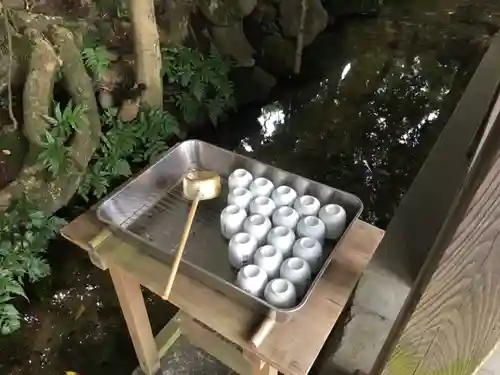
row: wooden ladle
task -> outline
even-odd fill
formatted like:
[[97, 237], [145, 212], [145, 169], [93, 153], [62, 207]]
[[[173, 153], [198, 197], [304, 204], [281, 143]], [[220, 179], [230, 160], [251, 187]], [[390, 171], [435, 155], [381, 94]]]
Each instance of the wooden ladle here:
[[180, 263], [190, 232], [193, 221], [200, 201], [213, 199], [219, 197], [221, 190], [221, 182], [220, 177], [216, 172], [210, 171], [189, 171], [183, 179], [183, 197], [192, 201], [191, 207], [185, 225], [172, 267], [165, 291], [162, 298], [166, 300], [169, 298], [173, 285]]

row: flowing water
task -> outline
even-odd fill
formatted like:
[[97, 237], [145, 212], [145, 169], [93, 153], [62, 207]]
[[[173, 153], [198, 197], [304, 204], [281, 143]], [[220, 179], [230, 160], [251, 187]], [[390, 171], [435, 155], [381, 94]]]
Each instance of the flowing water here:
[[[308, 48], [304, 62], [305, 83], [280, 90], [274, 102], [262, 108], [248, 108], [239, 112], [215, 130], [205, 132], [199, 136], [208, 141], [358, 195], [365, 203], [364, 219], [382, 227], [386, 225], [443, 127], [486, 49], [489, 41], [500, 25], [500, 5], [490, 1], [414, 0], [408, 4], [388, 3], [377, 18], [352, 18], [340, 21]], [[12, 336], [0, 339], [0, 374], [19, 374], [56, 375], [72, 369], [82, 375], [129, 374], [136, 365], [133, 349], [108, 275], [91, 265], [84, 253], [61, 239], [54, 242], [49, 254], [53, 270], [51, 278], [30, 287], [31, 300], [18, 307], [25, 313], [23, 328]], [[145, 294], [155, 332], [169, 319], [174, 310], [158, 298]]]

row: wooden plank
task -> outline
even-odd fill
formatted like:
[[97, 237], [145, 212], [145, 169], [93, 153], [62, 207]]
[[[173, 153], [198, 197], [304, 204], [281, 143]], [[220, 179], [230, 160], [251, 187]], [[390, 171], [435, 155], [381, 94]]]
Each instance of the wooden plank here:
[[[303, 375], [307, 373], [331, 331], [355, 286], [363, 270], [372, 256], [384, 232], [362, 221], [357, 221], [337, 251], [327, 271], [316, 287], [307, 304], [290, 319], [289, 323], [277, 325], [256, 354], [281, 372], [292, 375]], [[249, 349], [248, 340], [257, 317], [250, 311], [227, 298], [221, 294], [206, 287], [197, 281], [179, 274], [174, 285], [170, 301], [193, 318], [201, 322], [244, 349]], [[114, 237], [106, 242], [106, 246], [116, 249], [107, 256], [106, 263], [112, 264], [135, 277], [146, 287], [155, 293], [160, 294], [164, 291], [170, 268], [166, 265], [141, 253], [138, 249]], [[90, 230], [86, 225], [87, 221], [96, 235], [101, 228], [94, 227], [93, 213], [88, 212], [65, 227], [61, 233], [72, 242], [79, 243], [90, 240]], [[86, 239], [81, 239], [84, 232]]]
[[180, 321], [182, 313], [178, 312], [165, 326], [155, 337], [156, 346], [158, 351], [158, 356], [160, 359], [164, 357], [172, 346], [177, 340], [181, 334]]
[[110, 267], [109, 271], [119, 300], [120, 304], [134, 347], [141, 369], [146, 375], [153, 375], [160, 367], [159, 357], [155, 341], [152, 332], [143, 297], [140, 285], [134, 278], [126, 274], [116, 267]]
[[[475, 163], [463, 187], [428, 259], [374, 367], [372, 374], [403, 375], [432, 375], [436, 374], [465, 375], [474, 374], [500, 340], [500, 118], [497, 118], [477, 155]], [[386, 364], [387, 353], [391, 353]]]

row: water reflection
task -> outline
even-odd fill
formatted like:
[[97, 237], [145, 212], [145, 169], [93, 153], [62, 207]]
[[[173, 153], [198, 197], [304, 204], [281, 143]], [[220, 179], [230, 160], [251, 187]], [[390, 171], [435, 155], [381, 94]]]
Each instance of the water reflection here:
[[[297, 91], [285, 93], [279, 101], [263, 108], [259, 119], [260, 131], [244, 137], [236, 147], [236, 151], [313, 179], [351, 192], [359, 196], [365, 204], [363, 218], [383, 228], [387, 224], [395, 208], [418, 171], [465, 87], [487, 46], [491, 30], [482, 26], [468, 27], [475, 22], [468, 18], [466, 27], [458, 18], [445, 26], [435, 12], [430, 16], [433, 21], [426, 26], [409, 22], [402, 24], [396, 17], [356, 24], [346, 29], [342, 38], [344, 42], [337, 56], [330, 61], [328, 66], [318, 53], [306, 62], [310, 67], [320, 66], [325, 70]], [[324, 39], [321, 46], [316, 45], [316, 51], [322, 51], [332, 47], [333, 40], [338, 42], [338, 34]], [[446, 10], [441, 16], [449, 17]]]

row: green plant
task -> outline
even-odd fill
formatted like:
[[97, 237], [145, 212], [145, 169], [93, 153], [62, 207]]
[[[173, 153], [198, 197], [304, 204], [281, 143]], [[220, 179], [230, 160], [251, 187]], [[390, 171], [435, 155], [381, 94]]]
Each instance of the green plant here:
[[91, 162], [84, 179], [78, 190], [79, 195], [86, 199], [91, 195], [99, 198], [106, 194], [113, 179], [131, 176], [131, 168], [129, 162], [143, 162], [154, 157], [168, 148], [166, 141], [172, 134], [179, 134], [179, 128], [177, 120], [170, 114], [159, 109], [152, 109], [142, 110], [134, 121], [125, 123], [121, 122], [116, 116], [117, 110], [111, 109], [104, 112], [102, 116], [103, 126], [107, 129], [101, 136], [101, 142]]
[[39, 210], [23, 196], [12, 201], [0, 220], [0, 334], [5, 335], [14, 331], [20, 327], [20, 313], [12, 303], [16, 296], [26, 297], [23, 287], [23, 282], [27, 277], [31, 283], [36, 281], [50, 273], [49, 265], [42, 256], [46, 249], [49, 240], [53, 238], [64, 221], [54, 216], [49, 217]]
[[178, 87], [177, 91], [173, 96], [175, 105], [181, 110], [185, 122], [193, 122], [201, 115], [207, 115], [215, 126], [219, 119], [225, 112], [234, 107], [235, 103], [234, 98], [233, 85], [228, 76], [231, 65], [229, 61], [214, 51], [207, 56], [205, 56], [196, 50], [182, 46], [162, 47], [163, 64], [162, 65], [163, 73], [167, 78], [169, 83]]
[[73, 105], [70, 100], [63, 111], [61, 108], [60, 103], [54, 102], [53, 115], [44, 117], [45, 121], [49, 124], [49, 129], [46, 128], [40, 139], [42, 149], [38, 156], [38, 162], [42, 165], [55, 177], [63, 173], [70, 172], [71, 162], [71, 150], [66, 144], [74, 132], [78, 131], [80, 123], [84, 117], [86, 109], [80, 105]]
[[101, 45], [89, 47], [91, 46], [84, 47], [81, 53], [84, 63], [86, 67], [92, 74], [95, 79], [101, 79], [106, 71], [108, 70], [113, 59], [113, 55], [107, 50], [107, 48]]

